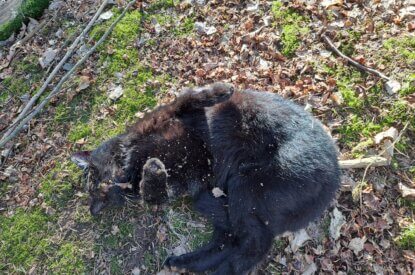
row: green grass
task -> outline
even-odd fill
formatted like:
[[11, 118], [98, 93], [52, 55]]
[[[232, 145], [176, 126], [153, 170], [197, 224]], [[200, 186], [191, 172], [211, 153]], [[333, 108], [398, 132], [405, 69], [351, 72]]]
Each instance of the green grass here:
[[17, 16], [13, 19], [1, 25], [0, 26], [0, 41], [5, 40], [9, 38], [11, 34], [19, 30], [23, 22], [27, 22], [29, 18], [38, 18], [43, 14], [43, 10], [49, 6], [50, 0], [25, 0], [19, 8]]
[[85, 244], [79, 244], [75, 242], [67, 242], [60, 245], [59, 249], [54, 253], [53, 258], [50, 263], [50, 269], [53, 273], [58, 274], [70, 274], [68, 273], [77, 274], [81, 274], [86, 272], [87, 268], [83, 259], [85, 251], [81, 247]]
[[58, 207], [64, 207], [69, 199], [73, 198], [75, 187], [79, 188], [78, 184], [79, 178], [82, 174], [82, 170], [78, 168], [75, 164], [67, 160], [65, 161], [56, 163], [56, 166], [52, 169], [49, 172], [42, 181], [39, 188], [39, 192], [43, 194], [45, 203], [55, 208]]
[[299, 47], [301, 42], [301, 36], [309, 32], [309, 29], [305, 25], [307, 19], [301, 15], [291, 8], [286, 8], [281, 1], [274, 1], [272, 7], [272, 11], [274, 18], [276, 22], [281, 28], [281, 38], [282, 46], [281, 53], [288, 57], [292, 57], [296, 51]]

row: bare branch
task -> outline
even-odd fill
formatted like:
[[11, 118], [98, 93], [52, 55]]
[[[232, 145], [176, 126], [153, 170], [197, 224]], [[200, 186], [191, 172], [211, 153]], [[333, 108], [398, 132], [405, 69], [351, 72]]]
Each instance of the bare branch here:
[[390, 81], [391, 79], [382, 73], [374, 69], [365, 66], [347, 56], [340, 51], [334, 44], [330, 39], [329, 37], [324, 34], [321, 35], [321, 36], [325, 42], [326, 42], [330, 49], [336, 53], [338, 55], [349, 62], [350, 64], [363, 71], [365, 71], [377, 76], [387, 81]]
[[4, 133], [3, 138], [8, 136], [12, 133], [16, 126], [29, 112], [33, 106], [36, 102], [46, 90], [48, 86], [58, 72], [65, 63], [71, 56], [81, 40], [82, 40], [92, 27], [93, 25], [108, 3], [108, 0], [104, 0], [99, 8], [93, 17], [88, 24], [75, 40], [72, 44], [68, 49], [65, 55], [62, 59], [56, 66], [38, 91], [30, 100], [23, 109], [18, 116], [8, 128], [8, 130]]
[[120, 20], [124, 17], [127, 11], [137, 0], [133, 0], [129, 2], [120, 15], [110, 26], [96, 44], [77, 62], [71, 70], [66, 73], [52, 91], [47, 97], [43, 99], [41, 103], [34, 109], [24, 118], [20, 122], [15, 128], [9, 135], [4, 135], [0, 142], [0, 147], [4, 146], [7, 142], [14, 138], [21, 130], [25, 124], [26, 124], [34, 117], [41, 112], [43, 108], [51, 99], [53, 97], [59, 93], [61, 88], [64, 83], [73, 73], [77, 68], [81, 66], [98, 47], [102, 44], [112, 31]]
[[340, 168], [344, 169], [365, 168], [369, 166], [373, 167], [384, 166], [391, 164], [389, 160], [383, 157], [378, 156], [374, 156], [372, 157], [364, 158], [360, 159], [346, 160], [339, 160], [339, 162]]

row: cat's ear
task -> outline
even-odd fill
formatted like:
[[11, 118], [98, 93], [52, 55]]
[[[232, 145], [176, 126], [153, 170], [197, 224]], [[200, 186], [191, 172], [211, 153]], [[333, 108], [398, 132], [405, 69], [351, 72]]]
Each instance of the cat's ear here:
[[86, 169], [90, 165], [90, 161], [91, 151], [81, 151], [74, 153], [71, 157], [72, 162], [73, 162], [77, 165], [82, 169]]

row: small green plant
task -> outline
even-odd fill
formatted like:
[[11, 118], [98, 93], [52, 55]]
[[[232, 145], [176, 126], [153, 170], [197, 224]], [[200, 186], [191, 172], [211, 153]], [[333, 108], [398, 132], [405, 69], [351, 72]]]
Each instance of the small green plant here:
[[409, 226], [403, 229], [403, 230], [400, 235], [397, 239], [397, 243], [402, 249], [411, 250], [415, 250], [415, 223], [414, 223]]
[[289, 57], [293, 56], [297, 49], [299, 48], [301, 40], [301, 35], [305, 34], [309, 32], [308, 28], [303, 25], [308, 21], [293, 9], [284, 7], [283, 3], [280, 1], [274, 1], [272, 7], [272, 12], [276, 21], [276, 23], [280, 25], [282, 30], [281, 35], [282, 48], [281, 53], [286, 56]]

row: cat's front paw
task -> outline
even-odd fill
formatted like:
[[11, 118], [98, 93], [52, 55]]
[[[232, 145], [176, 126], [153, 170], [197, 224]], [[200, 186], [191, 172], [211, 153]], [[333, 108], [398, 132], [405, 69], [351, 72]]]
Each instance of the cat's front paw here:
[[143, 167], [143, 171], [146, 176], [146, 174], [155, 175], [160, 175], [164, 173], [165, 171], [165, 167], [163, 163], [157, 158], [152, 158], [148, 160], [147, 161]]

